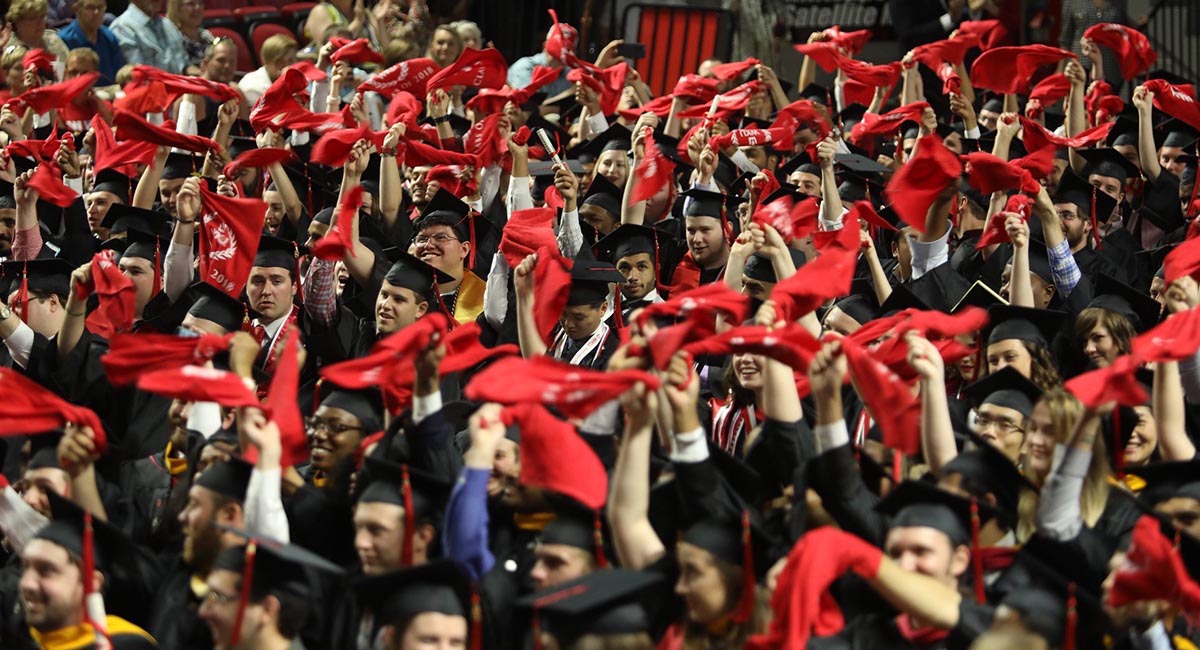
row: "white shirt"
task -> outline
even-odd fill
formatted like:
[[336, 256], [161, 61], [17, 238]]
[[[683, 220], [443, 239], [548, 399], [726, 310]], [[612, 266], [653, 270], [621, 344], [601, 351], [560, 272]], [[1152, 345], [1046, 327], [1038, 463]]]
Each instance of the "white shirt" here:
[[261, 67], [246, 74], [237, 84], [242, 93], [245, 97], [245, 101], [252, 105], [262, 96], [272, 83], [265, 67]]

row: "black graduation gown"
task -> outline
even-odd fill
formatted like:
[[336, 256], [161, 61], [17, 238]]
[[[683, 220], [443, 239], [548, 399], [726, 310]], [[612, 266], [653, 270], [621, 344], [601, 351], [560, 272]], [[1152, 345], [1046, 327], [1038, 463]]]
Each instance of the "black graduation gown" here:
[[990, 628], [994, 614], [993, 608], [964, 598], [959, 608], [960, 620], [944, 639], [935, 642], [919, 645], [904, 638], [900, 633], [893, 613], [879, 614], [865, 618], [854, 625], [848, 626], [837, 636], [810, 639], [806, 647], [810, 650], [960, 650], [969, 647], [975, 638]]
[[888, 518], [874, 509], [881, 499], [866, 487], [854, 458], [851, 446], [847, 444], [825, 451], [810, 463], [810, 483], [821, 498], [824, 507], [841, 528], [876, 546], [882, 547], [888, 527]]
[[147, 630], [158, 642], [160, 648], [171, 648], [179, 650], [210, 650], [213, 646], [211, 632], [207, 626], [199, 617], [198, 613], [200, 602], [193, 593], [190, 586], [192, 574], [191, 569], [180, 561], [166, 576], [153, 600], [150, 621]]
[[1124, 267], [1114, 259], [1119, 255], [1122, 260], [1128, 261], [1130, 257], [1122, 252], [1105, 255], [1103, 245], [1099, 252], [1090, 246], [1086, 246], [1073, 255], [1081, 273], [1094, 279], [1097, 275], [1106, 275], [1122, 282], [1129, 282], [1129, 276]]
[[[308, 415], [314, 411], [313, 399], [319, 374], [319, 368], [327, 362], [320, 358], [320, 354], [306, 354], [305, 365], [300, 368], [298, 395], [298, 402], [302, 414]], [[320, 334], [313, 326], [313, 322], [301, 304], [296, 304], [293, 308], [296, 318], [294, 326], [300, 333], [300, 343], [307, 347], [314, 338], [314, 334]], [[269, 350], [272, 344], [264, 340], [261, 350], [254, 363], [253, 369], [256, 376], [269, 378], [271, 374], [266, 371]], [[278, 338], [285, 334], [282, 327], [276, 334], [275, 352], [278, 354], [284, 347], [285, 340]]]

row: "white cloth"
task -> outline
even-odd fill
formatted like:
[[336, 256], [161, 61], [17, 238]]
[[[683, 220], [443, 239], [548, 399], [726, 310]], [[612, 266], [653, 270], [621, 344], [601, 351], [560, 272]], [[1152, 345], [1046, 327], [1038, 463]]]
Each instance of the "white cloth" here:
[[948, 241], [950, 230], [948, 227], [946, 232], [938, 239], [932, 242], [920, 242], [914, 237], [908, 237], [910, 249], [912, 253], [912, 279], [916, 280], [929, 271], [948, 261], [949, 257], [949, 250]]
[[531, 182], [531, 178], [527, 176], [525, 177], [511, 177], [508, 189], [506, 203], [509, 215], [518, 210], [529, 209], [534, 207], [530, 188]]
[[163, 290], [172, 302], [178, 300], [192, 283], [194, 269], [191, 244], [179, 244], [172, 239], [168, 246], [163, 265]]
[[8, 350], [13, 362], [22, 368], [26, 368], [30, 357], [35, 340], [35, 333], [26, 323], [20, 322], [14, 332], [3, 341]]
[[489, 324], [497, 328], [504, 323], [508, 305], [507, 299], [508, 295], [507, 289], [509, 272], [509, 268], [506, 259], [503, 254], [497, 254], [493, 256], [491, 266], [486, 281], [484, 296], [484, 315]]
[[572, 210], [562, 212], [556, 238], [560, 253], [565, 257], [573, 259], [583, 245], [583, 237], [579, 222], [579, 215], [578, 210]]
[[4, 534], [5, 539], [17, 554], [21, 553], [26, 543], [34, 537], [49, 521], [45, 516], [39, 513], [26, 503], [18, 493], [10, 486], [6, 486], [0, 494], [0, 529]]
[[193, 402], [189, 410], [189, 414], [186, 425], [186, 429], [198, 432], [206, 439], [221, 429], [222, 421], [221, 409], [219, 405], [213, 402]]
[[439, 390], [426, 396], [415, 396], [413, 402], [413, 407], [412, 418], [414, 424], [418, 424], [427, 417], [441, 410], [443, 406], [442, 396]]
[[708, 458], [709, 454], [707, 442], [704, 429], [701, 427], [691, 431], [674, 435], [674, 447], [670, 454], [670, 460], [674, 462], [696, 463], [701, 462]]

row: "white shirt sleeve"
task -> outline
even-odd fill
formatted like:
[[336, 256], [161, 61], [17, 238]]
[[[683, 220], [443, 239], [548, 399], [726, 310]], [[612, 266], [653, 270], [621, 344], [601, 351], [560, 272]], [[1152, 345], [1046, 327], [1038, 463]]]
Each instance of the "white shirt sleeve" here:
[[20, 322], [14, 332], [3, 341], [8, 350], [10, 355], [15, 363], [22, 368], [26, 368], [30, 357], [35, 339], [35, 334], [31, 328], [23, 322]]
[[561, 255], [573, 259], [583, 245], [583, 236], [580, 228], [578, 210], [563, 211], [556, 237]]
[[178, 300], [192, 283], [193, 265], [191, 244], [180, 244], [172, 240], [169, 244], [165, 256], [163, 274], [164, 291], [172, 302]]
[[490, 207], [493, 203], [499, 191], [502, 170], [499, 165], [492, 165], [485, 168], [481, 174], [480, 187], [481, 203], [482, 205], [481, 212]]
[[530, 177], [511, 177], [510, 180], [507, 195], [507, 204], [509, 216], [515, 211], [533, 208], [534, 206], [530, 189]]
[[178, 105], [178, 109], [176, 119], [176, 131], [181, 134], [190, 135], [198, 135], [198, 125], [196, 117], [196, 107], [191, 101], [181, 101]]
[[45, 516], [39, 513], [26, 503], [18, 493], [10, 486], [5, 486], [0, 494], [0, 529], [4, 534], [5, 539], [18, 555], [22, 552], [25, 544], [35, 536], [49, 521]]
[[914, 237], [909, 237], [909, 243], [912, 254], [912, 280], [918, 279], [930, 270], [948, 261], [949, 257], [948, 239], [951, 230], [947, 229], [943, 236], [932, 242], [920, 242]]
[[608, 121], [603, 114], [599, 114], [595, 115], [589, 115], [587, 118], [587, 126], [589, 131], [593, 137], [607, 130], [609, 127]]
[[1036, 516], [1037, 531], [1054, 540], [1063, 541], [1074, 539], [1081, 531], [1083, 524], [1080, 506], [1080, 501], [1083, 485], [1092, 456], [1092, 452], [1068, 447], [1065, 451], [1060, 466], [1052, 472], [1039, 498]]
[[674, 447], [670, 454], [670, 459], [674, 462], [697, 463], [707, 459], [709, 455], [708, 447], [703, 426], [692, 431], [674, 435]]
[[509, 269], [506, 259], [503, 254], [497, 253], [493, 258], [486, 282], [484, 297], [484, 314], [487, 321], [494, 327], [498, 328], [504, 323], [508, 307], [507, 296], [507, 289]]
[[189, 430], [197, 431], [206, 439], [221, 429], [222, 422], [221, 409], [219, 405], [213, 402], [195, 402], [191, 404], [186, 425]]
[[818, 454], [846, 445], [850, 443], [849, 433], [844, 420], [839, 420], [830, 424], [818, 425], [814, 428], [816, 446], [816, 450]]
[[981, 129], [977, 126], [971, 129], [966, 129], [964, 132], [963, 137], [969, 139], [978, 139], [981, 135]]
[[740, 149], [736, 149], [733, 155], [730, 156], [730, 160], [741, 170], [753, 174], [757, 174], [760, 170], [760, 168], [748, 159], [744, 152]]
[[418, 396], [414, 397], [412, 418], [414, 424], [418, 424], [427, 417], [441, 410], [443, 405], [442, 397], [440, 390], [426, 396]]
[[245, 524], [248, 532], [286, 543], [290, 543], [290, 535], [288, 519], [282, 503], [281, 490], [281, 478], [282, 472], [280, 468], [262, 469], [255, 467], [252, 471], [245, 498]]
[[845, 215], [850, 211], [844, 204], [838, 220], [834, 221], [827, 220], [822, 217], [819, 217], [821, 228], [824, 231], [829, 231], [840, 230], [843, 225]]

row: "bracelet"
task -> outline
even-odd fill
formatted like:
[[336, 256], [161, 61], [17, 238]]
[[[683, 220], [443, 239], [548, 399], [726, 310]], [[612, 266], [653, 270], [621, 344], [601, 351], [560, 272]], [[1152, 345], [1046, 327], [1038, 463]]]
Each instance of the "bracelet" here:
[[186, 220], [175, 218], [174, 221], [181, 224], [188, 225], [193, 225], [197, 223], [197, 219]]
[[381, 151], [379, 155], [382, 158], [392, 158], [396, 157], [396, 151]]
[[432, 123], [435, 125], [439, 125], [450, 121], [450, 114], [449, 114], [436, 118], [432, 118]]
[[81, 317], [86, 315], [86, 308], [84, 311], [76, 313], [77, 312], [72, 312], [68, 310], [65, 310], [65, 313], [69, 316], [77, 317]]

